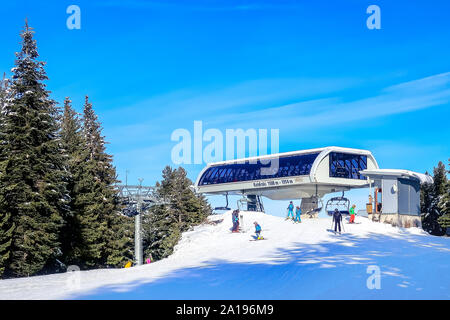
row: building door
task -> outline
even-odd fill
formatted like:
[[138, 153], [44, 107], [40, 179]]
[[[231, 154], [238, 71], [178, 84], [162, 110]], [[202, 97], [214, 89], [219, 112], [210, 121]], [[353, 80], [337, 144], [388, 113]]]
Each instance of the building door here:
[[402, 214], [416, 215], [420, 215], [420, 182], [415, 180], [403, 179], [399, 179], [399, 213]]
[[398, 213], [398, 191], [397, 180], [395, 179], [383, 179], [382, 182], [382, 212], [383, 214], [387, 214]]

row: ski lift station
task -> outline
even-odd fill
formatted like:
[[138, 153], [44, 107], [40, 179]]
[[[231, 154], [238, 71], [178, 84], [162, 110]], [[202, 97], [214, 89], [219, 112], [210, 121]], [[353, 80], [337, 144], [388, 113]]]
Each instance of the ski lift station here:
[[[330, 199], [336, 204], [350, 203], [344, 196], [345, 191], [360, 188], [368, 188], [369, 194], [366, 210], [370, 219], [406, 227], [413, 226], [421, 226], [420, 217], [420, 183], [433, 182], [430, 176], [406, 170], [386, 169], [381, 169], [372, 153], [367, 150], [337, 147], [320, 148], [283, 153], [212, 163], [208, 164], [200, 173], [194, 185], [196, 192], [209, 195], [225, 195], [228, 200], [228, 195], [242, 195], [246, 203], [248, 211], [264, 211], [262, 196], [274, 200], [302, 199], [301, 208], [304, 217], [317, 217], [319, 212], [322, 208], [322, 196], [331, 193], [342, 192], [342, 196]], [[341, 213], [348, 213], [348, 209], [344, 207]], [[327, 203], [327, 209], [333, 203]]]

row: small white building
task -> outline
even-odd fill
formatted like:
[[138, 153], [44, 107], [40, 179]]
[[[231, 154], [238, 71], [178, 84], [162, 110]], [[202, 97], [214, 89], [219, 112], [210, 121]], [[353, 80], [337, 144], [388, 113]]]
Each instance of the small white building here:
[[384, 169], [368, 170], [361, 171], [361, 174], [369, 178], [374, 191], [373, 206], [368, 206], [368, 213], [369, 217], [375, 220], [405, 227], [409, 227], [414, 226], [421, 227], [420, 192], [420, 185], [424, 183], [433, 183], [433, 178], [427, 175], [406, 170], [394, 169]]

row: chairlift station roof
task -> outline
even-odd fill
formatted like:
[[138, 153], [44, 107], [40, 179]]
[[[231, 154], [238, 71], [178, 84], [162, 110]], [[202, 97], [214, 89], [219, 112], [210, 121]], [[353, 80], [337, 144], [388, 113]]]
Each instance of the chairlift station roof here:
[[264, 196], [274, 200], [281, 200], [317, 196], [321, 197], [325, 194], [353, 189], [366, 187], [369, 183], [366, 177], [359, 172], [366, 169], [373, 170], [379, 169], [377, 162], [370, 151], [358, 149], [337, 147], [319, 148], [267, 155], [242, 159], [225, 161], [208, 164], [200, 173], [194, 185], [197, 192], [208, 194], [248, 194]]
[[367, 150], [331, 146], [326, 147], [260, 156], [241, 159], [210, 163], [200, 172], [194, 186], [197, 192], [206, 194], [253, 195], [264, 196], [273, 200], [283, 200], [299, 198], [322, 197], [326, 194], [368, 187], [372, 179], [388, 176], [399, 176], [412, 179], [417, 179], [422, 183], [432, 181], [432, 177], [407, 170], [395, 169], [380, 169], [376, 160], [372, 153]]

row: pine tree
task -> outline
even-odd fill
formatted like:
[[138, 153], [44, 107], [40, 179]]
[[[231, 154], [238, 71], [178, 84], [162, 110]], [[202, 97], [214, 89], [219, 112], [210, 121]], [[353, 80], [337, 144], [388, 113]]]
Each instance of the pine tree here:
[[81, 122], [78, 115], [72, 107], [70, 98], [66, 97], [64, 103], [64, 111], [61, 122], [61, 137], [63, 146], [68, 156], [66, 160], [66, 167], [69, 174], [68, 177], [67, 189], [70, 197], [70, 211], [64, 220], [64, 224], [62, 228], [60, 238], [63, 257], [63, 261], [67, 264], [79, 264], [80, 255], [77, 249], [81, 242], [80, 231], [80, 226], [78, 222], [78, 214], [83, 208], [77, 207], [77, 200], [84, 195], [78, 192], [80, 176], [82, 176], [87, 158], [87, 153], [85, 147], [86, 144], [81, 129]]
[[175, 190], [175, 172], [171, 167], [167, 166], [162, 170], [162, 181], [156, 185], [157, 191], [157, 197], [168, 204], [154, 206], [150, 210], [150, 214], [143, 217], [143, 239], [145, 251], [145, 256], [150, 256], [155, 260], [159, 260], [167, 257], [172, 254], [175, 246], [181, 238], [180, 226], [179, 221], [179, 217], [176, 211], [172, 209], [171, 204], [175, 202], [174, 196]]
[[[2, 276], [6, 266], [8, 260], [10, 255], [10, 248], [12, 240], [12, 236], [14, 229], [14, 225], [11, 219], [11, 215], [7, 212], [3, 213], [3, 211], [0, 215], [0, 277]], [[8, 82], [4, 73], [3, 78], [0, 82], [0, 146], [4, 146], [4, 120], [3, 116], [6, 104], [10, 98], [10, 94]], [[1, 153], [4, 147], [0, 147], [0, 165], [5, 164], [5, 160], [8, 155]], [[0, 166], [0, 180], [4, 172], [4, 168]], [[4, 199], [1, 193], [0, 196], [0, 204], [4, 203]]]
[[82, 126], [79, 118], [79, 114], [72, 108], [72, 102], [69, 97], [66, 97], [64, 101], [64, 111], [61, 124], [61, 138], [70, 160], [69, 165], [75, 166], [79, 163], [84, 161], [83, 154], [84, 147], [85, 143], [83, 135], [81, 131]]
[[144, 221], [145, 239], [146, 254], [151, 256], [157, 260], [164, 258], [172, 254], [174, 247], [178, 242], [181, 237], [181, 233], [187, 230], [191, 227], [202, 223], [211, 212], [211, 208], [204, 197], [196, 194], [190, 189], [192, 182], [187, 176], [186, 171], [181, 167], [176, 169], [166, 166], [162, 173], [163, 179], [160, 184], [157, 184], [158, 196], [167, 203], [163, 205], [153, 207], [149, 215], [145, 217]]
[[150, 210], [150, 214], [144, 216], [143, 223], [143, 235], [145, 252], [145, 256], [151, 256], [156, 261], [167, 257], [172, 254], [175, 246], [179, 241], [181, 237], [181, 234], [176, 216], [172, 214], [169, 207], [165, 205], [156, 205]]
[[44, 69], [45, 63], [38, 60], [37, 48], [32, 29], [26, 24], [22, 34], [22, 49], [16, 55], [15, 66], [12, 70], [12, 77], [10, 91], [11, 97], [4, 107], [1, 151], [2, 157], [0, 167], [2, 171], [0, 178], [0, 217], [10, 216], [14, 225], [10, 250], [6, 271], [11, 275], [20, 276], [36, 274], [52, 264], [60, 253], [59, 232], [64, 215], [67, 211], [68, 196], [66, 189], [66, 174], [64, 168], [63, 152], [58, 134], [58, 110], [54, 101], [50, 99], [46, 86], [43, 82], [48, 79]]
[[445, 193], [447, 181], [445, 165], [441, 162], [439, 162], [437, 167], [434, 168], [433, 176], [434, 184], [426, 184], [422, 186], [421, 196], [421, 208], [423, 213], [422, 224], [424, 230], [434, 235], [442, 235], [446, 232], [440, 225], [438, 220], [442, 215], [442, 213], [439, 204]]
[[78, 178], [78, 186], [75, 190], [76, 198], [74, 205], [77, 209], [77, 218], [79, 222], [81, 243], [79, 248], [80, 259], [86, 267], [101, 266], [119, 266], [132, 257], [132, 244], [133, 234], [132, 221], [120, 214], [120, 208], [117, 193], [115, 186], [117, 180], [115, 168], [112, 164], [112, 157], [106, 153], [104, 136], [101, 135], [102, 128], [87, 96], [86, 97], [83, 116], [83, 134], [85, 142], [86, 158], [83, 171]]
[[2, 276], [6, 267], [7, 262], [10, 255], [10, 248], [12, 240], [12, 235], [16, 226], [11, 222], [11, 218], [10, 214], [5, 214], [0, 217], [0, 273], [0, 277]]
[[202, 223], [210, 213], [209, 206], [203, 198], [199, 198], [190, 188], [193, 183], [187, 176], [187, 174], [184, 168], [180, 167], [174, 171], [174, 187], [173, 200], [175, 200], [172, 204], [172, 208], [177, 214], [181, 232], [185, 231], [190, 227]]
[[434, 192], [436, 196], [436, 197], [440, 197], [444, 194], [445, 194], [447, 183], [447, 172], [444, 163], [441, 161], [439, 161], [438, 165], [434, 170], [434, 177], [433, 175], [434, 183]]
[[0, 80], [0, 118], [3, 113], [4, 107], [6, 105], [10, 98], [10, 92], [9, 81], [6, 77], [6, 75], [4, 72], [2, 80]]
[[[442, 228], [447, 230], [447, 234], [450, 227], [450, 180], [447, 180], [444, 192], [440, 200], [438, 205], [441, 213], [442, 215], [438, 220], [439, 223]], [[449, 169], [446, 173], [450, 173], [450, 158], [449, 161]]]
[[107, 243], [106, 260], [106, 265], [114, 267], [122, 267], [129, 261], [133, 261], [134, 251], [134, 219], [117, 213], [117, 212], [109, 216], [108, 223], [109, 238]]
[[[425, 183], [421, 185], [420, 193], [421, 191], [421, 212], [423, 213], [427, 213], [431, 212], [433, 203], [433, 183]], [[426, 175], [429, 175], [429, 172], [425, 172]]]
[[187, 176], [187, 174], [184, 168], [180, 167], [174, 170], [167, 165], [163, 171], [163, 178], [159, 192], [161, 197], [165, 199], [166, 202], [170, 203], [171, 210], [176, 217], [181, 231], [185, 231], [192, 225], [198, 224], [204, 221], [207, 216], [211, 213], [211, 209], [205, 198], [201, 195], [196, 195], [190, 188], [192, 181]]

